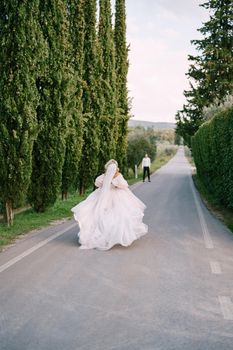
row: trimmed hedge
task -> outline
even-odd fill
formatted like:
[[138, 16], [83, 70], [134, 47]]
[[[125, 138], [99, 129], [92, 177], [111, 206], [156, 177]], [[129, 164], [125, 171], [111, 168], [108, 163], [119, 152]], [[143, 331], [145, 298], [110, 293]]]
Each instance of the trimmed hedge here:
[[209, 121], [203, 124], [192, 138], [192, 151], [197, 170], [197, 176], [207, 189], [213, 195], [217, 202], [218, 202], [229, 208], [233, 208], [233, 109], [229, 109], [216, 115]]

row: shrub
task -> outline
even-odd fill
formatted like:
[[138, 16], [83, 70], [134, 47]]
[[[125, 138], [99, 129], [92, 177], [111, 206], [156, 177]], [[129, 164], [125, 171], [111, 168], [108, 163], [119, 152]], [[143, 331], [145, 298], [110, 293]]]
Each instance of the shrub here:
[[192, 139], [192, 147], [193, 155], [197, 170], [197, 175], [200, 180], [205, 186], [214, 196], [217, 201], [227, 207], [233, 208], [233, 108], [219, 113], [210, 120], [202, 125]]
[[146, 152], [151, 159], [152, 162], [155, 159], [156, 155], [156, 144], [155, 140], [148, 138], [147, 138], [143, 135], [139, 135], [136, 137], [130, 138], [128, 141], [127, 157], [128, 163], [128, 168], [131, 168], [134, 172], [134, 169], [135, 165], [139, 166]]

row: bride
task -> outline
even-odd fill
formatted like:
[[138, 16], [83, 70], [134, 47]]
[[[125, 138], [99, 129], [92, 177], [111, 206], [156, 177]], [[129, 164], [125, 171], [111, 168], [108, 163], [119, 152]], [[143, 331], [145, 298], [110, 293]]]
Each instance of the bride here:
[[148, 227], [141, 221], [144, 215], [145, 205], [129, 190], [127, 182], [119, 171], [117, 162], [113, 159], [105, 164], [105, 173], [96, 178], [95, 183], [97, 189], [93, 192], [82, 202], [71, 209], [74, 215], [75, 220], [78, 222], [80, 230], [79, 235], [79, 241], [81, 245], [80, 249], [89, 249], [96, 248], [102, 250], [107, 250], [117, 244], [124, 246], [129, 246], [135, 240], [147, 233]]

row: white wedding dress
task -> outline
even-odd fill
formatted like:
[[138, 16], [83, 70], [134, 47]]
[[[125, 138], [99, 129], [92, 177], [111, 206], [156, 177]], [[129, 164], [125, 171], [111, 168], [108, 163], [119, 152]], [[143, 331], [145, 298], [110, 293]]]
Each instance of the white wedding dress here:
[[102, 250], [107, 250], [117, 244], [124, 246], [129, 246], [135, 240], [147, 233], [148, 227], [142, 221], [144, 215], [145, 205], [129, 190], [127, 181], [120, 174], [114, 178], [117, 167], [114, 163], [108, 166], [106, 173], [97, 177], [95, 184], [98, 188], [93, 192], [82, 202], [71, 209], [74, 215], [75, 220], [78, 222], [80, 230], [79, 235], [79, 241], [81, 245], [80, 249], [89, 249], [96, 248]]

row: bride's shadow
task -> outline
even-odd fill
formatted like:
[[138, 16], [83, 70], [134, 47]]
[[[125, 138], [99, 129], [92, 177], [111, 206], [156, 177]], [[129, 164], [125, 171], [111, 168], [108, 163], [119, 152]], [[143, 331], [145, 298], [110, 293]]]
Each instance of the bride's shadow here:
[[[59, 244], [61, 244], [66, 246], [80, 248], [81, 246], [79, 239], [79, 227], [78, 227], [73, 228], [73, 229], [57, 238], [56, 241]], [[142, 245], [142, 240], [144, 240], [148, 237], [142, 237], [141, 239], [137, 240], [136, 240], [129, 246], [123, 246], [119, 244], [114, 245], [111, 249], [105, 250], [98, 249], [94, 249], [95, 251], [104, 252], [108, 252], [112, 251], [115, 252], [120, 251], [122, 252], [130, 249], [131, 250], [138, 249], [139, 246]]]

